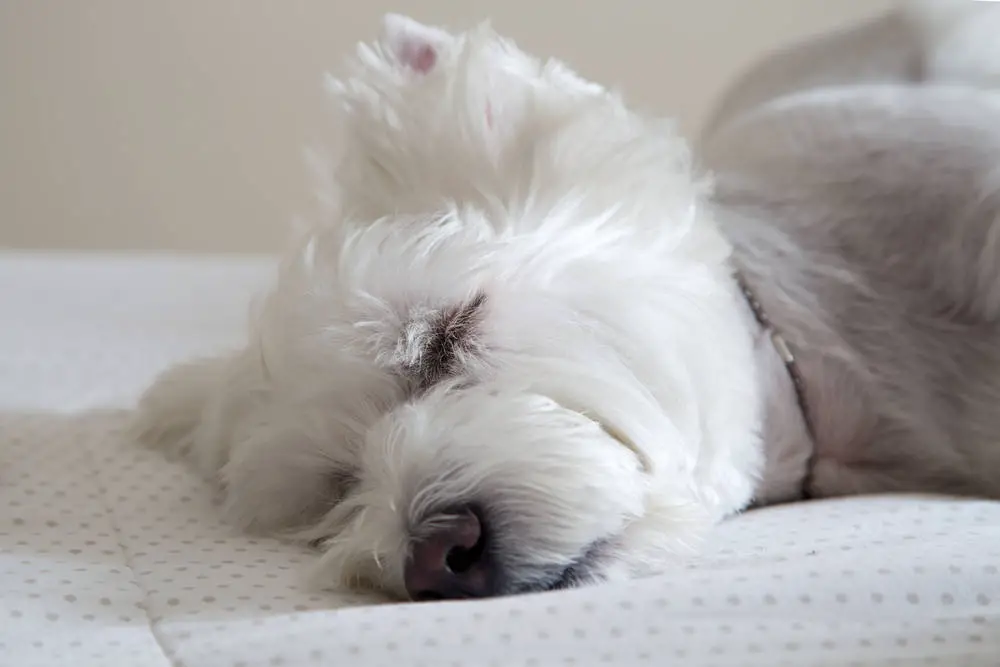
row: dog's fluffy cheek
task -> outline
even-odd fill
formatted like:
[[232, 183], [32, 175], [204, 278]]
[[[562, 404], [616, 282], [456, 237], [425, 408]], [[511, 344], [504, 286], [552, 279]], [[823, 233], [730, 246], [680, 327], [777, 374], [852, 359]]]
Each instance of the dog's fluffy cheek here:
[[700, 545], [709, 531], [716, 523], [712, 512], [700, 505], [687, 500], [673, 498], [668, 494], [654, 492], [647, 496], [645, 509], [641, 517], [631, 523], [622, 535], [618, 562], [615, 567], [625, 574], [619, 578], [648, 576], [662, 572], [696, 554]]

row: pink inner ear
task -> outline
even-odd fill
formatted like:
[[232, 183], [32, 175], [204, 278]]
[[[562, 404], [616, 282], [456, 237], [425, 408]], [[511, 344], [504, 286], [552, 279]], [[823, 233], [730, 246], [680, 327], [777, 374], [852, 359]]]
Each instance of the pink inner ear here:
[[409, 42], [404, 44], [400, 50], [400, 58], [406, 66], [415, 71], [422, 74], [426, 74], [435, 66], [437, 58], [437, 53], [433, 46], [427, 43], [419, 43]]
[[485, 116], [487, 127], [491, 129], [493, 128], [493, 112], [491, 103], [487, 102], [485, 110]]

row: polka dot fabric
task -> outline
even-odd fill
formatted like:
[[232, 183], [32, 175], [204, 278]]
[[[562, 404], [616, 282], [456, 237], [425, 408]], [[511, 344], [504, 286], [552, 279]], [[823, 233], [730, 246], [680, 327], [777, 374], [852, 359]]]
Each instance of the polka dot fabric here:
[[14, 325], [0, 328], [0, 662], [1, 666], [258, 667], [311, 665], [469, 667], [622, 665], [859, 666], [923, 665], [996, 667], [1000, 658], [1000, 503], [923, 497], [861, 498], [786, 506], [752, 512], [726, 523], [712, 536], [703, 557], [660, 577], [618, 585], [483, 602], [387, 605], [372, 597], [314, 592], [304, 582], [313, 554], [281, 542], [239, 534], [220, 522], [213, 492], [182, 465], [136, 447], [122, 436], [126, 406], [157, 369], [175, 359], [240, 340], [243, 306], [270, 271], [268, 262], [9, 257], [0, 259], [1, 305]]

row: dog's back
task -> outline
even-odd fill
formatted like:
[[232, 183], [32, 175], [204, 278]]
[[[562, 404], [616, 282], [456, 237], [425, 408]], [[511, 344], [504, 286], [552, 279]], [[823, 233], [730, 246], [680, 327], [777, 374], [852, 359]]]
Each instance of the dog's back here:
[[1000, 5], [970, 0], [903, 0], [896, 8], [862, 23], [808, 38], [775, 51], [745, 70], [722, 96], [702, 129], [703, 142], [710, 142], [716, 133], [741, 115], [776, 99], [805, 90], [851, 85], [889, 83], [914, 84], [931, 82], [971, 84], [981, 88], [1000, 88], [1000, 41], [994, 37], [1000, 33]]
[[817, 421], [818, 450], [813, 473], [813, 492], [822, 495], [888, 490], [936, 490], [1000, 496], [1000, 413], [996, 409], [1000, 390], [1000, 95], [988, 87], [989, 71], [1000, 72], [1000, 63], [967, 39], [965, 51], [955, 49], [951, 36], [970, 29], [964, 14], [948, 13], [954, 2], [917, 2], [892, 21], [925, 19], [894, 63], [909, 62], [919, 51], [923, 80], [900, 69], [845, 83], [835, 67], [828, 85], [807, 85], [824, 79], [822, 71], [798, 80], [807, 84], [798, 92], [791, 83], [776, 96], [733, 112], [701, 145], [701, 159], [717, 176], [717, 196], [728, 234], [737, 247], [737, 261], [757, 285], [765, 305], [797, 348]]

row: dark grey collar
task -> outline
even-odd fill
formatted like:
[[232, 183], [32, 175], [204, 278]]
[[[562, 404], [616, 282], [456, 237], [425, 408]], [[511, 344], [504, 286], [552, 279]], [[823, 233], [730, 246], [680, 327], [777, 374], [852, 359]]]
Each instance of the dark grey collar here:
[[735, 278], [755, 318], [771, 341], [775, 349], [785, 366], [793, 385], [801, 414], [814, 449], [815, 450], [815, 435], [814, 423], [811, 417], [807, 400], [804, 382], [794, 355], [786, 340], [777, 328], [773, 325], [755, 294], [750, 288], [740, 273], [735, 271]]

